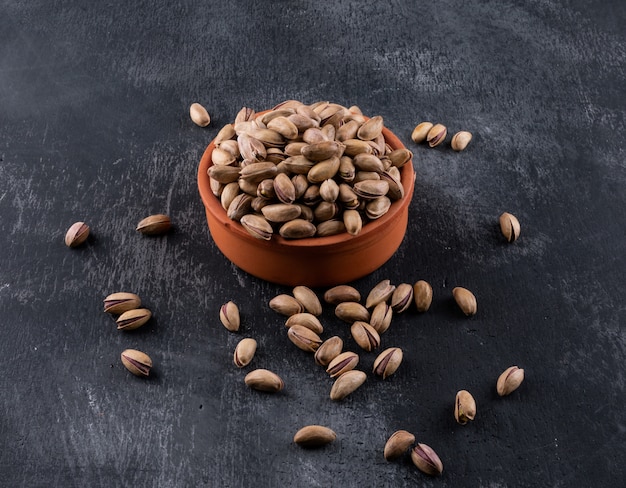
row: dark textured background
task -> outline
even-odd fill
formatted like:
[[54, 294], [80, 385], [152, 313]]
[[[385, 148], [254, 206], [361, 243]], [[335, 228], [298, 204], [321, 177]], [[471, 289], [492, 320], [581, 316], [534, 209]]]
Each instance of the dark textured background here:
[[[267, 2], [0, 0], [0, 485], [8, 487], [132, 487], [263, 486], [618, 487], [626, 477], [624, 246], [625, 228], [626, 3], [619, 1], [399, 1], [321, 2], [308, 0]], [[207, 144], [243, 105], [263, 110], [292, 97], [308, 103], [323, 100], [359, 105], [366, 115], [380, 115], [415, 154], [416, 187], [407, 235], [396, 255], [378, 271], [352, 284], [364, 294], [382, 278], [399, 282], [431, 281], [436, 295], [430, 312], [419, 316], [414, 310], [396, 317], [382, 344], [403, 346], [406, 358], [397, 374], [383, 382], [370, 375], [365, 385], [342, 403], [330, 402], [327, 374], [287, 340], [283, 320], [266, 305], [274, 295], [291, 290], [253, 278], [227, 262], [211, 242], [196, 184], [197, 164]], [[438, 452], [446, 467], [440, 480], [428, 478], [406, 461], [387, 463], [381, 453], [387, 436], [402, 427]], [[272, 397], [248, 389], [230, 359], [237, 341], [250, 335], [260, 343], [253, 365], [278, 371], [286, 382], [285, 391]], [[147, 327], [121, 334], [101, 309], [104, 296], [122, 289], [140, 294], [155, 316]], [[465, 153], [416, 146], [409, 138], [413, 127], [424, 119], [471, 131], [475, 136]], [[310, 422], [332, 426], [339, 438], [323, 450], [304, 450], [291, 443], [294, 432]], [[132, 376], [120, 365], [119, 353], [129, 346], [146, 351], [155, 361], [154, 375], [146, 382]], [[164, 238], [143, 238], [133, 230], [140, 218], [161, 211], [172, 216], [175, 231]], [[461, 428], [452, 419], [454, 395], [461, 387], [472, 391], [479, 407], [475, 422]], [[526, 382], [510, 397], [497, 398], [494, 384], [501, 371], [515, 363], [526, 370]], [[451, 301], [451, 289], [461, 284], [478, 297], [479, 314], [466, 320]], [[228, 333], [218, 320], [219, 306], [230, 298], [240, 304], [243, 325], [239, 334]], [[519, 216], [523, 236], [513, 246], [502, 242], [496, 219], [505, 210]], [[93, 231], [87, 245], [72, 251], [62, 243], [65, 230], [76, 220], [87, 220]], [[193, 125], [187, 111], [194, 100], [206, 106], [214, 119], [206, 130]], [[353, 350], [347, 327], [327, 308], [322, 319], [328, 336], [339, 333]], [[376, 355], [362, 354], [361, 366], [368, 371]]]

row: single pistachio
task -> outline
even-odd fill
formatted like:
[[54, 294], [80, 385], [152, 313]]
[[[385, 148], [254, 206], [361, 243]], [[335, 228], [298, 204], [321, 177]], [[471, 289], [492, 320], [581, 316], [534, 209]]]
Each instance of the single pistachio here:
[[270, 240], [273, 234], [273, 228], [263, 216], [256, 214], [246, 214], [241, 217], [240, 222], [244, 229], [252, 236], [264, 240]]
[[393, 317], [393, 310], [391, 306], [385, 302], [379, 302], [374, 308], [371, 313], [371, 317], [369, 323], [381, 336], [389, 328]]
[[218, 133], [215, 138], [215, 145], [218, 146], [224, 141], [231, 140], [235, 137], [236, 133], [233, 124], [227, 124], [222, 127]]
[[307, 312], [297, 313], [289, 317], [284, 325], [289, 328], [295, 325], [300, 325], [306, 327], [314, 332], [319, 335], [323, 333], [323, 327], [321, 323], [317, 317], [311, 313]]
[[419, 312], [426, 312], [430, 307], [432, 302], [433, 294], [432, 286], [427, 282], [423, 280], [419, 280], [413, 285], [414, 295], [414, 300], [416, 307]]
[[370, 312], [362, 305], [359, 302], [342, 302], [335, 306], [335, 313], [336, 317], [348, 323], [352, 323], [358, 321], [369, 322], [370, 318]]
[[364, 152], [369, 153], [373, 153], [373, 149], [371, 145], [366, 141], [361, 140], [356, 138], [354, 139], [347, 139], [343, 141], [345, 147], [344, 154], [351, 157]]
[[295, 434], [293, 439], [295, 443], [303, 447], [310, 448], [314, 448], [323, 446], [333, 442], [336, 438], [336, 433], [330, 428], [319, 425], [310, 425], [302, 428]]
[[351, 327], [351, 334], [356, 343], [363, 349], [367, 351], [371, 351], [378, 348], [380, 345], [380, 337], [377, 331], [368, 323], [361, 321], [355, 321]]
[[244, 379], [245, 384], [251, 388], [261, 391], [272, 393], [280, 392], [284, 387], [283, 379], [275, 373], [266, 369], [256, 369], [247, 374]]
[[329, 304], [336, 305], [343, 302], [359, 302], [361, 298], [360, 293], [354, 287], [347, 285], [338, 285], [327, 290], [324, 294], [324, 298], [325, 302]]
[[447, 129], [444, 125], [440, 124], [435, 124], [429, 131], [427, 135], [426, 139], [430, 148], [434, 147], [440, 144], [445, 140], [447, 133]]
[[411, 285], [406, 283], [402, 283], [397, 286], [392, 295], [391, 300], [391, 307], [395, 313], [401, 313], [407, 310], [413, 301], [414, 291]]
[[384, 127], [384, 122], [382, 116], [377, 115], [371, 118], [361, 125], [357, 132], [357, 137], [362, 140], [368, 141], [377, 138], [381, 134]]
[[293, 295], [304, 307], [306, 311], [313, 315], [318, 316], [322, 314], [322, 306], [315, 292], [309, 288], [305, 286], [297, 286], [292, 291]]
[[373, 372], [384, 379], [395, 373], [403, 360], [403, 352], [401, 348], [397, 347], [392, 347], [383, 351], [376, 359], [373, 366]]
[[354, 369], [357, 365], [359, 361], [359, 355], [351, 351], [347, 351], [340, 354], [333, 359], [328, 365], [326, 372], [333, 378], [337, 377], [346, 372]]
[[277, 165], [272, 162], [266, 161], [261, 162], [254, 162], [245, 166], [240, 169], [240, 178], [256, 185], [265, 179], [270, 179], [276, 177], [278, 173]]
[[243, 338], [237, 345], [234, 352], [233, 357], [233, 362], [238, 368], [242, 368], [250, 364], [256, 352], [257, 346], [257, 341], [252, 338]]
[[224, 184], [232, 183], [237, 181], [239, 177], [239, 171], [240, 171], [238, 167], [221, 164], [212, 164], [207, 171], [207, 175], [214, 180]]
[[[342, 156], [340, 159], [340, 164], [338, 172], [340, 177], [343, 182], [347, 183], [351, 183], [355, 178], [356, 170], [352, 158], [348, 156]], [[346, 197], [342, 197], [342, 201], [346, 201]], [[352, 194], [356, 199], [356, 196], [353, 191]], [[351, 191], [351, 187], [349, 187]]]
[[85, 242], [89, 235], [90, 231], [90, 227], [83, 222], [76, 222], [68, 229], [65, 235], [65, 243], [67, 247], [73, 248], [78, 246]]
[[287, 117], [287, 115], [292, 115], [285, 112], [285, 115], [280, 115], [271, 119], [267, 124], [267, 128], [274, 130], [282, 135], [286, 139], [295, 139], [298, 135], [298, 129], [296, 125], [291, 121]]
[[[240, 187], [238, 181], [232, 181], [232, 182], [225, 184], [222, 189], [220, 197], [220, 202], [223, 209], [227, 212], [234, 199], [239, 195], [240, 191]], [[215, 166], [211, 167], [214, 168]]]
[[330, 140], [327, 136], [325, 132], [324, 132], [318, 127], [311, 127], [304, 131], [302, 135], [302, 140], [308, 144], [314, 144]]
[[147, 217], [141, 220], [138, 224], [136, 228], [137, 231], [145, 235], [160, 235], [168, 232], [171, 227], [171, 223], [170, 219], [167, 215], [161, 214], [156, 214]]
[[242, 107], [237, 114], [235, 118], [234, 125], [235, 125], [241, 122], [252, 120], [254, 119], [256, 113], [254, 109], [247, 107]]
[[121, 361], [128, 371], [137, 376], [144, 377], [148, 377], [153, 364], [151, 358], [146, 354], [140, 351], [133, 349], [126, 349], [121, 354]]
[[139, 308], [141, 305], [141, 300], [139, 296], [132, 293], [122, 292], [119, 292], [108, 295], [104, 300], [104, 313], [120, 314], [133, 309]]
[[323, 342], [320, 346], [315, 353], [314, 357], [315, 363], [321, 366], [327, 367], [334, 358], [338, 356], [341, 352], [343, 348], [343, 340], [338, 336], [333, 336]]
[[320, 195], [323, 200], [327, 202], [334, 203], [338, 198], [340, 189], [338, 184], [332, 179], [326, 179], [320, 186]]
[[382, 162], [378, 157], [373, 154], [362, 153], [355, 155], [352, 161], [354, 165], [357, 170], [362, 171], [381, 173], [385, 170], [384, 166]]
[[387, 213], [391, 206], [391, 200], [386, 196], [381, 196], [367, 202], [365, 209], [366, 216], [371, 220], [377, 219], [381, 217]]
[[148, 322], [152, 315], [149, 309], [143, 308], [137, 308], [139, 309], [134, 309], [124, 312], [117, 318], [116, 322], [118, 330], [133, 330], [138, 328]]
[[418, 144], [426, 141], [427, 133], [432, 129], [433, 125], [431, 122], [422, 122], [415, 127], [412, 133], [411, 137], [414, 142]]
[[365, 179], [367, 180], [360, 181], [354, 184], [353, 190], [358, 196], [367, 200], [374, 199], [381, 196], [385, 196], [389, 190], [389, 184], [387, 181], [379, 179]]
[[516, 366], [511, 366], [504, 371], [497, 380], [497, 392], [499, 396], [505, 396], [510, 394], [520, 386], [524, 379], [524, 369], [521, 369]]
[[313, 237], [317, 230], [316, 226], [312, 223], [303, 219], [294, 219], [282, 225], [279, 230], [279, 234], [286, 239], [298, 239], [302, 238]]
[[271, 222], [278, 223], [288, 222], [301, 216], [301, 209], [297, 204], [278, 203], [273, 204], [269, 204], [261, 208], [261, 212], [266, 219]]
[[338, 401], [342, 400], [359, 388], [366, 380], [367, 376], [363, 371], [355, 370], [350, 370], [338, 377], [335, 381], [330, 392], [330, 399], [334, 401]]
[[461, 390], [457, 392], [455, 400], [454, 416], [458, 424], [465, 425], [469, 420], [474, 420], [476, 413], [476, 403], [472, 395], [466, 390]]
[[356, 236], [361, 232], [363, 224], [363, 220], [360, 213], [356, 210], [352, 209], [348, 209], [343, 212], [343, 222], [347, 232], [351, 235]]
[[273, 181], [273, 185], [276, 196], [282, 203], [286, 204], [290, 204], [294, 202], [296, 198], [296, 190], [294, 185], [291, 179], [287, 174], [283, 173], [278, 173], [275, 177]]
[[343, 154], [344, 146], [340, 141], [322, 141], [314, 144], [310, 144], [302, 148], [301, 154], [311, 161], [316, 161], [318, 162], [326, 160], [333, 157], [339, 157]]
[[240, 327], [240, 315], [238, 307], [233, 301], [229, 301], [220, 307], [220, 319], [222, 323], [226, 329], [232, 332], [237, 332]]
[[322, 201], [317, 205], [313, 211], [314, 219], [318, 222], [322, 222], [334, 219], [339, 213], [340, 209], [337, 203], [332, 202]]
[[384, 456], [387, 461], [391, 461], [404, 455], [415, 441], [415, 436], [406, 430], [398, 430], [391, 435], [387, 441], [384, 448]]
[[519, 237], [521, 228], [518, 219], [513, 215], [507, 212], [505, 212], [500, 215], [499, 220], [500, 228], [502, 233], [506, 239], [509, 243], [514, 242]]
[[304, 326], [295, 324], [297, 325], [290, 326], [287, 332], [288, 336], [292, 343], [302, 350], [309, 352], [315, 352], [323, 342], [321, 338], [314, 332], [310, 329]]
[[206, 109], [199, 103], [196, 102], [191, 104], [189, 111], [190, 111], [190, 116], [193, 122], [197, 125], [201, 127], [205, 127], [209, 125], [211, 120], [209, 115]]
[[[211, 154], [211, 161], [215, 167], [227, 167], [237, 169], [239, 169], [234, 166], [230, 166], [235, 163], [237, 158], [229, 151], [221, 147], [215, 147]], [[210, 167], [208, 171], [210, 176], [216, 178], [216, 174], [212, 172]]]
[[380, 282], [371, 290], [366, 299], [366, 308], [370, 308], [376, 306], [378, 303], [387, 301], [392, 295], [396, 289], [395, 285], [391, 284], [390, 280], [384, 280]]
[[276, 312], [288, 317], [292, 315], [304, 312], [304, 307], [297, 299], [290, 295], [284, 294], [280, 294], [271, 299], [269, 303], [270, 308]]
[[477, 302], [475, 297], [473, 293], [465, 288], [461, 287], [455, 287], [452, 291], [454, 299], [459, 307], [466, 316], [473, 316], [477, 311]]
[[418, 469], [426, 474], [433, 476], [441, 475], [443, 471], [443, 465], [440, 459], [433, 449], [427, 445], [419, 442], [411, 451], [411, 458], [413, 462]]
[[346, 227], [343, 221], [334, 219], [323, 221], [317, 225], [317, 229], [316, 234], [319, 237], [323, 237], [337, 235], [346, 232]]
[[246, 193], [241, 193], [234, 198], [231, 202], [227, 210], [227, 215], [230, 220], [240, 221], [243, 216], [249, 213], [251, 208], [253, 197]]
[[385, 195], [389, 198], [394, 201], [401, 200], [404, 196], [404, 188], [401, 182], [400, 174], [396, 175], [396, 172], [392, 170], [393, 167], [388, 170], [380, 174], [380, 179], [388, 182], [389, 188], [388, 193]]
[[325, 180], [333, 178], [338, 172], [340, 165], [340, 157], [334, 156], [316, 163], [307, 173], [307, 180], [313, 184], [322, 184]]
[[412, 160], [413, 154], [411, 151], [405, 148], [400, 148], [392, 151], [387, 155], [391, 163], [394, 167], [400, 168], [410, 161]]
[[472, 138], [472, 134], [467, 131], [458, 131], [452, 138], [451, 142], [451, 146], [454, 151], [463, 151], [468, 145]]
[[[247, 132], [242, 132], [237, 135], [237, 140], [240, 152], [243, 159], [253, 161], [263, 161], [267, 155], [267, 150], [264, 144], [259, 140], [251, 136]], [[237, 123], [235, 127], [237, 131]]]
[[350, 120], [339, 127], [336, 132], [336, 140], [343, 141], [349, 139], [353, 139], [357, 137], [357, 132], [360, 126], [359, 122], [355, 120]]

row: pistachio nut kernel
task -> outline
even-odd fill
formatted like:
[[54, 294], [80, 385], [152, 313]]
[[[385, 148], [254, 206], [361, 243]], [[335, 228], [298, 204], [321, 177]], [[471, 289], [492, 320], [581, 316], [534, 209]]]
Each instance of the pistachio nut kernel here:
[[250, 364], [256, 352], [257, 346], [257, 341], [252, 338], [243, 338], [237, 345], [234, 352], [233, 357], [233, 362], [238, 368], [242, 368]]
[[373, 372], [377, 375], [385, 379], [396, 372], [402, 361], [403, 357], [403, 352], [401, 348], [397, 347], [392, 347], [383, 351], [376, 359], [373, 366]]
[[371, 313], [371, 317], [369, 323], [380, 335], [387, 331], [391, 324], [393, 316], [393, 310], [390, 305], [385, 302], [381, 302], [375, 306]]
[[513, 215], [507, 212], [505, 212], [500, 215], [499, 220], [500, 228], [503, 235], [509, 243], [514, 242], [519, 237], [521, 228], [518, 219]]
[[444, 125], [440, 124], [435, 124], [429, 131], [427, 135], [426, 139], [430, 148], [435, 147], [440, 144], [445, 140], [447, 133], [447, 129]]
[[200, 103], [195, 102], [191, 104], [189, 111], [191, 120], [197, 125], [201, 127], [205, 127], [209, 125], [211, 120], [209, 115], [207, 111]]
[[237, 332], [240, 327], [240, 315], [238, 307], [233, 301], [230, 301], [221, 306], [220, 311], [220, 320], [226, 329], [232, 332]]
[[505, 396], [510, 394], [520, 386], [524, 379], [524, 369], [521, 369], [516, 366], [511, 366], [504, 371], [500, 376], [497, 381], [496, 389], [499, 396]]
[[322, 306], [315, 292], [309, 288], [305, 286], [300, 285], [295, 287], [292, 292], [294, 297], [302, 304], [307, 312], [315, 316], [318, 316], [322, 314]]
[[363, 349], [367, 351], [371, 351], [378, 348], [380, 345], [380, 337], [377, 331], [368, 323], [361, 321], [355, 321], [351, 327], [351, 334], [356, 343]]
[[290, 295], [284, 294], [280, 294], [271, 299], [269, 303], [270, 308], [276, 312], [280, 314], [284, 315], [288, 317], [296, 314], [304, 312], [304, 307], [297, 299]]
[[412, 133], [411, 138], [414, 142], [418, 144], [426, 141], [427, 135], [434, 125], [430, 122], [422, 122], [417, 125], [414, 129]]
[[360, 293], [354, 287], [347, 285], [338, 285], [327, 290], [324, 294], [324, 298], [325, 302], [329, 304], [336, 305], [343, 302], [359, 302], [361, 298]]
[[465, 425], [469, 421], [474, 420], [476, 413], [476, 403], [472, 395], [466, 390], [461, 390], [457, 392], [455, 400], [454, 416], [458, 424]]
[[132, 293], [122, 292], [119, 292], [108, 295], [104, 300], [104, 313], [121, 314], [127, 311], [141, 307], [141, 300], [139, 296]]
[[367, 376], [363, 371], [355, 370], [350, 370], [338, 377], [335, 381], [330, 392], [330, 399], [334, 401], [341, 401], [361, 386], [366, 380]]
[[418, 469], [426, 474], [433, 476], [441, 475], [443, 471], [443, 465], [440, 459], [433, 449], [427, 445], [419, 442], [411, 451], [411, 458], [413, 462]]
[[171, 222], [169, 217], [164, 214], [154, 214], [143, 219], [137, 224], [136, 231], [137, 231], [145, 235], [160, 235], [169, 231], [171, 227]]
[[89, 235], [90, 227], [86, 223], [82, 222], [76, 222], [67, 230], [64, 241], [66, 245], [71, 248], [77, 247], [86, 241]]
[[452, 291], [454, 299], [461, 310], [466, 316], [473, 316], [477, 311], [477, 302], [475, 297], [473, 293], [467, 289], [462, 287], [455, 287]]
[[306, 448], [314, 448], [323, 446], [333, 442], [336, 438], [336, 433], [331, 429], [327, 427], [319, 425], [310, 425], [302, 428], [295, 434], [293, 439], [294, 443]]
[[402, 283], [397, 286], [393, 293], [391, 297], [391, 307], [395, 313], [401, 313], [407, 310], [412, 303], [413, 299], [414, 291], [411, 285], [406, 283]]
[[320, 321], [316, 316], [312, 314], [307, 312], [303, 312], [292, 315], [286, 320], [285, 324], [287, 328], [289, 328], [295, 325], [300, 325], [306, 327], [314, 332], [319, 335], [323, 333], [324, 329]]
[[284, 381], [275, 373], [266, 369], [256, 369], [247, 374], [244, 379], [245, 384], [250, 388], [270, 393], [275, 393], [281, 391], [284, 387]]
[[333, 336], [323, 342], [315, 353], [314, 358], [316, 365], [327, 367], [333, 359], [339, 355], [343, 348], [343, 340], [338, 336]]
[[432, 286], [427, 282], [423, 280], [418, 280], [413, 286], [414, 296], [414, 300], [416, 307], [419, 312], [426, 312], [430, 308], [432, 301], [433, 297], [433, 293]]
[[302, 350], [309, 352], [314, 352], [319, 348], [323, 341], [317, 334], [310, 329], [301, 325], [293, 325], [287, 330], [288, 336], [292, 343]]
[[358, 365], [359, 359], [359, 355], [351, 351], [347, 351], [340, 354], [333, 359], [328, 365], [326, 372], [333, 378], [339, 376], [344, 373], [348, 371], [352, 370]]
[[387, 441], [384, 448], [384, 456], [387, 461], [391, 461], [399, 458], [404, 455], [415, 441], [415, 436], [411, 433], [405, 430], [398, 430], [391, 435]]
[[121, 354], [121, 361], [125, 368], [133, 374], [140, 377], [148, 377], [153, 364], [151, 358], [146, 354], [140, 351], [133, 349], [126, 349]]
[[385, 302], [391, 297], [397, 287], [391, 284], [390, 280], [384, 280], [379, 283], [371, 290], [366, 299], [366, 305], [365, 305], [367, 309], [371, 308], [375, 306], [381, 302]]
[[472, 138], [472, 134], [467, 131], [459, 131], [452, 137], [451, 144], [452, 149], [457, 152], [462, 151], [467, 147]]
[[362, 304], [355, 302], [341, 302], [335, 308], [335, 313], [336, 317], [345, 322], [350, 323], [357, 321], [369, 322], [370, 318], [370, 313]]
[[124, 312], [117, 318], [116, 322], [118, 330], [133, 330], [138, 328], [144, 325], [150, 319], [152, 315], [149, 309], [143, 308], [134, 309]]

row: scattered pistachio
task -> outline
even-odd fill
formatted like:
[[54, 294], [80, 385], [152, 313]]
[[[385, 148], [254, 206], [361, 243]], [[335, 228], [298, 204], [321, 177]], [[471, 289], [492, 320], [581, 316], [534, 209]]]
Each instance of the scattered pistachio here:
[[432, 286], [427, 282], [423, 280], [419, 280], [413, 285], [414, 295], [414, 299], [416, 307], [419, 312], [426, 312], [430, 307], [432, 302], [433, 294]]
[[379, 283], [371, 290], [366, 299], [365, 307], [368, 309], [376, 305], [381, 302], [387, 301], [391, 297], [397, 287], [391, 284], [390, 280], [384, 280]]
[[476, 404], [472, 395], [466, 390], [461, 390], [457, 392], [455, 401], [454, 416], [456, 420], [459, 424], [464, 425], [469, 421], [474, 420], [476, 413]]
[[415, 441], [415, 436], [406, 430], [398, 430], [391, 435], [387, 441], [384, 448], [384, 456], [387, 461], [391, 461], [400, 457], [406, 453]]
[[139, 308], [126, 311], [121, 314], [116, 321], [118, 330], [133, 330], [138, 328], [148, 322], [152, 315], [149, 309], [143, 308]]
[[372, 311], [370, 320], [370, 324], [380, 335], [387, 331], [390, 326], [393, 316], [393, 310], [391, 306], [385, 302], [381, 302], [376, 305]]
[[351, 327], [351, 334], [356, 343], [362, 348], [368, 352], [378, 348], [380, 345], [380, 337], [377, 331], [372, 326], [365, 322], [361, 321], [355, 321]]
[[392, 308], [395, 313], [401, 313], [407, 310], [413, 301], [414, 291], [411, 285], [406, 283], [402, 283], [397, 286], [392, 295], [390, 304]]
[[319, 335], [323, 333], [323, 327], [321, 323], [318, 318], [314, 315], [307, 312], [303, 312], [292, 315], [287, 319], [285, 323], [286, 327], [290, 328], [294, 325], [300, 325], [306, 327], [314, 332]]
[[521, 369], [516, 366], [511, 366], [504, 371], [497, 380], [497, 392], [499, 396], [505, 396], [510, 394], [520, 386], [524, 379], [524, 369]]
[[499, 220], [500, 228], [503, 235], [507, 240], [510, 243], [514, 242], [519, 237], [521, 228], [518, 219], [513, 215], [507, 212], [505, 212], [500, 215]]
[[313, 315], [317, 316], [321, 315], [322, 311], [322, 306], [316, 294], [309, 288], [305, 286], [296, 286], [293, 290], [293, 295], [296, 299], [299, 302], [303, 305], [306, 311]]
[[233, 357], [233, 362], [238, 368], [242, 368], [248, 365], [252, 360], [256, 352], [257, 346], [257, 341], [252, 338], [243, 338], [237, 345], [234, 352]]
[[245, 384], [251, 388], [262, 391], [273, 393], [280, 391], [284, 388], [284, 381], [275, 373], [266, 369], [256, 369], [247, 374], [244, 379]]
[[461, 287], [455, 287], [452, 291], [455, 300], [457, 304], [462, 311], [466, 316], [470, 316], [474, 315], [477, 311], [477, 302], [475, 297], [473, 293], [466, 289]]
[[86, 223], [82, 222], [75, 222], [67, 231], [65, 237], [65, 243], [68, 247], [73, 248], [78, 246], [85, 242], [89, 235], [90, 231], [90, 227]]
[[153, 364], [151, 358], [146, 354], [140, 351], [133, 349], [126, 349], [121, 354], [121, 361], [128, 371], [137, 376], [144, 377], [148, 377]]
[[237, 332], [240, 327], [240, 315], [239, 310], [237, 306], [233, 301], [229, 301], [223, 305], [220, 309], [220, 319], [222, 323], [226, 329], [232, 332]]
[[451, 142], [451, 146], [454, 151], [463, 151], [468, 145], [472, 138], [472, 134], [467, 131], [458, 131], [452, 138]]
[[338, 401], [342, 400], [359, 388], [366, 380], [367, 376], [363, 371], [355, 370], [350, 370], [339, 376], [332, 386], [330, 394], [330, 399], [334, 401]]
[[269, 303], [270, 308], [276, 312], [289, 317], [290, 316], [295, 314], [304, 312], [304, 307], [297, 299], [290, 295], [284, 294], [280, 294], [271, 299]]
[[427, 445], [419, 442], [411, 451], [411, 459], [417, 468], [426, 474], [433, 476], [441, 475], [443, 471], [443, 465], [440, 459], [433, 449]]
[[445, 140], [447, 133], [447, 129], [444, 125], [440, 124], [436, 124], [429, 130], [426, 139], [430, 148], [434, 147], [440, 144]]
[[358, 365], [359, 359], [359, 355], [351, 351], [347, 351], [342, 353], [337, 356], [329, 363], [326, 371], [332, 378], [337, 377], [346, 372], [354, 369]]
[[396, 372], [402, 361], [403, 357], [403, 352], [401, 348], [397, 347], [392, 347], [383, 351], [376, 359], [373, 366], [373, 372], [384, 379]]
[[321, 338], [317, 334], [307, 327], [300, 325], [293, 325], [288, 330], [288, 336], [292, 343], [293, 343], [299, 348], [307, 352], [315, 352], [323, 342]]
[[324, 299], [327, 303], [331, 304], [336, 305], [343, 302], [359, 302], [361, 298], [360, 292], [351, 286], [347, 285], [338, 285], [326, 291], [324, 295]]
[[303, 447], [310, 448], [320, 447], [333, 442], [336, 438], [336, 433], [331, 429], [327, 427], [319, 425], [310, 425], [302, 428], [295, 434], [293, 439], [295, 443]]
[[321, 366], [327, 367], [334, 358], [338, 356], [341, 352], [343, 348], [343, 340], [338, 336], [333, 336], [325, 341], [321, 344], [316, 352], [315, 351], [314, 359], [317, 364]]
[[358, 321], [368, 322], [370, 319], [370, 313], [362, 304], [355, 302], [341, 302], [335, 308], [335, 315], [340, 319], [346, 322], [351, 323]]
[[430, 122], [422, 122], [416, 126], [412, 133], [411, 137], [414, 142], [418, 144], [426, 141], [427, 135], [434, 125]]
[[190, 109], [190, 116], [193, 122], [197, 125], [201, 127], [207, 127], [210, 123], [210, 117], [206, 109], [199, 103], [196, 102], [191, 104]]
[[137, 231], [145, 235], [160, 235], [168, 232], [171, 227], [171, 223], [170, 219], [167, 215], [161, 214], [156, 214], [147, 217], [141, 220], [138, 224], [136, 228]]
[[119, 292], [108, 295], [104, 300], [104, 313], [121, 314], [127, 311], [141, 307], [141, 300], [139, 296], [132, 293], [122, 292]]

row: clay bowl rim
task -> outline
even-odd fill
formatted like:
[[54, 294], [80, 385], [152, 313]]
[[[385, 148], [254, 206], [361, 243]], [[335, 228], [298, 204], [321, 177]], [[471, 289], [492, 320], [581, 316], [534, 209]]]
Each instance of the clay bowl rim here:
[[[197, 178], [200, 195], [206, 210], [212, 214], [218, 221], [241, 239], [245, 239], [260, 246], [282, 247], [306, 249], [325, 247], [330, 248], [353, 241], [355, 246], [362, 241], [367, 241], [369, 236], [384, 228], [401, 213], [404, 208], [409, 206], [412, 199], [415, 180], [415, 174], [413, 166], [413, 156], [400, 168], [401, 182], [404, 189], [404, 197], [399, 200], [393, 201], [387, 213], [378, 219], [372, 220], [364, 224], [360, 233], [354, 236], [346, 232], [330, 236], [301, 238], [302, 239], [287, 239], [275, 233], [269, 241], [256, 238], [247, 232], [240, 223], [228, 218], [226, 210], [222, 206], [220, 200], [211, 192], [209, 177], [207, 171], [213, 165], [211, 159], [212, 152], [215, 147], [215, 138], [213, 138], [205, 150], [200, 161]], [[399, 138], [385, 126], [382, 131], [386, 142], [393, 150], [397, 149], [406, 148]], [[256, 113], [256, 117], [262, 115], [271, 110]]]

